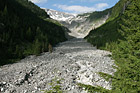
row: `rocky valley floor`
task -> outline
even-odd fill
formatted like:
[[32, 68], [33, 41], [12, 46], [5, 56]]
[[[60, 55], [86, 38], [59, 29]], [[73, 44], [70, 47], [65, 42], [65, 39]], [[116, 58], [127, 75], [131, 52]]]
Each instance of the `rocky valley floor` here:
[[79, 83], [96, 86], [101, 86], [107, 89], [111, 89], [111, 82], [106, 81], [98, 75], [98, 72], [102, 72], [107, 73], [113, 75], [114, 71], [116, 70], [111, 67], [114, 65], [113, 60], [107, 55], [111, 55], [111, 53], [107, 51], [97, 49], [90, 44], [85, 41], [85, 40], [79, 38], [75, 38], [62, 43], [61, 43], [55, 47], [53, 52], [51, 53], [47, 52], [43, 53], [39, 56], [31, 56], [24, 59], [17, 63], [13, 64], [7, 65], [0, 67], [0, 93], [43, 93], [42, 89], [43, 90], [50, 90], [53, 85], [52, 82], [56, 80], [61, 87], [61, 88], [64, 92], [65, 93], [86, 93], [83, 88], [80, 88], [77, 84]]

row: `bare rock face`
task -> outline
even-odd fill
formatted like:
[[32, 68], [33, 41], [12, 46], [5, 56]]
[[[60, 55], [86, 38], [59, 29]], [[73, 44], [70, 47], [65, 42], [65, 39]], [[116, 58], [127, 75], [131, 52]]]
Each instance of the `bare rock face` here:
[[103, 72], [112, 75], [115, 71], [116, 70], [111, 67], [114, 65], [113, 61], [110, 57], [106, 56], [111, 54], [111, 53], [107, 51], [99, 50], [94, 47], [82, 39], [75, 38], [65, 42], [61, 43], [56, 47], [54, 48], [52, 53], [47, 52], [43, 53], [39, 56], [31, 56], [24, 59], [17, 63], [3, 66], [0, 67], [0, 93], [40, 93], [44, 92], [41, 90], [49, 90], [51, 87], [50, 83], [53, 81], [51, 80], [56, 78], [60, 80], [60, 83], [61, 89], [67, 93], [87, 93], [83, 89], [78, 86], [77, 83], [88, 84], [88, 85], [97, 86], [101, 86], [107, 89], [111, 89], [111, 82], [108, 82], [98, 75], [98, 72]]
[[69, 34], [70, 35], [74, 37], [81, 36], [79, 37], [83, 38], [92, 30], [100, 26], [106, 22], [106, 21], [109, 17], [110, 12], [109, 11], [106, 13], [101, 13], [100, 15], [103, 15], [98, 18], [98, 19], [90, 17], [93, 15], [99, 16], [99, 13], [97, 14], [96, 12], [94, 15], [94, 12], [88, 13], [78, 14], [74, 14], [66, 13], [50, 9], [45, 9], [45, 10], [49, 16], [53, 19], [58, 21], [66, 27], [71, 31]]

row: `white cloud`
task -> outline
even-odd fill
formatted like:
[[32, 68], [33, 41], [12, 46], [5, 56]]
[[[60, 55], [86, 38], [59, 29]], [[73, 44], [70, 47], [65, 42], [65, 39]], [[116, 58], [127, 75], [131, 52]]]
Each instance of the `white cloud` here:
[[108, 4], [106, 3], [100, 3], [98, 4], [97, 4], [92, 7], [83, 6], [77, 5], [70, 5], [72, 6], [58, 4], [54, 4], [53, 6], [54, 6], [65, 11], [75, 13], [84, 13], [94, 11], [101, 10], [108, 6]]
[[47, 2], [49, 0], [28, 0], [31, 1], [34, 3], [38, 4]]
[[74, 5], [69, 6], [65, 5], [54, 4], [56, 5], [53, 5], [63, 10], [75, 13], [83, 13], [93, 11], [95, 11], [95, 8], [91, 7], [84, 6]]
[[96, 4], [97, 9], [101, 9], [105, 7], [106, 7], [110, 6], [106, 3], [98, 3], [100, 4]]
[[76, 2], [91, 2], [100, 1], [102, 0], [70, 0], [71, 3]]

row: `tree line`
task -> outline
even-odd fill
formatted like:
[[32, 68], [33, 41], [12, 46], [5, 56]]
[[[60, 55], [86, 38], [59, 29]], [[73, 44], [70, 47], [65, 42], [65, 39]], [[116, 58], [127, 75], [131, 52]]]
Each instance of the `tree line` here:
[[48, 51], [48, 46], [50, 43], [52, 47], [53, 46], [58, 43], [63, 41], [66, 40], [64, 33], [64, 27], [63, 27], [60, 25], [56, 24], [49, 19], [49, 17], [45, 11], [41, 9], [40, 8], [29, 1], [27, 0], [0, 0], [0, 65], [3, 65], [8, 63], [12, 63], [16, 61], [29, 55], [35, 54], [37, 55], [41, 53], [41, 52]]

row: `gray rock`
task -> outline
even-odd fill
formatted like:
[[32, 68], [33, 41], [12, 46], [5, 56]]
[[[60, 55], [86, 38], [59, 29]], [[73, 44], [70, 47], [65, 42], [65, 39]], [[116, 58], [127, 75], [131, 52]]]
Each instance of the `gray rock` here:
[[111, 89], [110, 81], [108, 82], [106, 81], [97, 74], [99, 72], [103, 72], [112, 75], [116, 70], [111, 67], [114, 66], [113, 60], [109, 57], [107, 55], [111, 54], [110, 52], [97, 49], [82, 39], [72, 39], [70, 40], [59, 44], [52, 53], [42, 53], [41, 56], [30, 56], [24, 59], [17, 63], [10, 65], [1, 66], [0, 69], [0, 88], [3, 93], [9, 93], [13, 91], [15, 93], [42, 93], [41, 89], [42, 90], [51, 89], [51, 85], [50, 84], [52, 81], [52, 79], [60, 79], [60, 86], [61, 84], [63, 90], [69, 93], [85, 93], [88, 91], [85, 91], [77, 86], [77, 83], [81, 83], [90, 85], [94, 86], [96, 85], [101, 86], [107, 89]]

